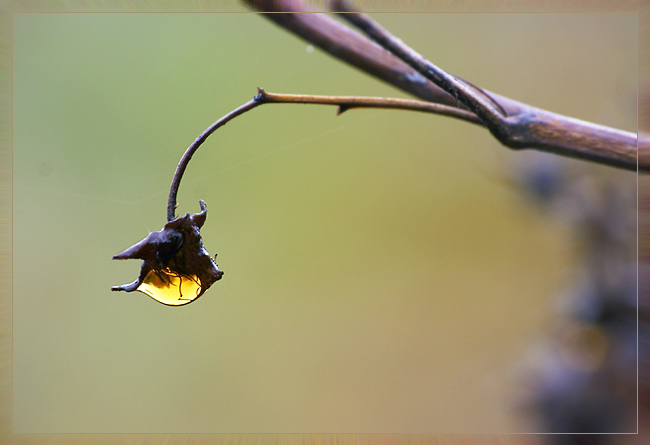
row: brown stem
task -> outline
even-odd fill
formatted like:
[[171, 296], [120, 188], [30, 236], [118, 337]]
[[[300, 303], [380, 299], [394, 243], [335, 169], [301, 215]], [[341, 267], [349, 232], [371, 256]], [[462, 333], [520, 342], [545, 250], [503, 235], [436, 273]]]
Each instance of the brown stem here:
[[181, 158], [174, 174], [170, 188], [167, 209], [167, 219], [172, 222], [175, 218], [175, 210], [177, 206], [177, 193], [183, 175], [191, 158], [198, 149], [213, 132], [236, 117], [260, 105], [267, 103], [282, 103], [334, 105], [338, 106], [338, 114], [353, 108], [377, 108], [396, 109], [426, 112], [458, 118], [475, 124], [482, 125], [481, 121], [472, 112], [440, 104], [406, 99], [371, 97], [299, 95], [269, 93], [258, 87], [258, 94], [250, 101], [229, 113], [214, 123], [207, 129], [190, 145]]
[[255, 99], [264, 103], [297, 103], [308, 104], [337, 105], [339, 108], [337, 115], [354, 108], [373, 108], [396, 109], [426, 112], [458, 118], [475, 124], [482, 125], [481, 120], [476, 115], [469, 111], [453, 107], [435, 103], [414, 100], [393, 98], [375, 97], [343, 96], [294, 95], [288, 94], [276, 94], [267, 92], [258, 87], [258, 94]]
[[199, 136], [188, 148], [183, 155], [175, 171], [171, 184], [167, 208], [167, 220], [172, 222], [175, 218], [175, 210], [177, 206], [176, 202], [179, 185], [186, 168], [193, 155], [211, 134], [219, 128], [238, 116], [260, 105], [261, 104], [254, 99], [229, 113], [214, 123]]
[[[468, 86], [466, 97], [481, 92], [505, 110], [505, 132], [501, 133], [504, 127], [487, 122], [489, 128], [504, 145], [515, 149], [531, 148], [595, 162], [637, 172], [637, 135], [571, 118], [533, 107], [476, 87], [464, 81]], [[300, 0], [289, 0], [281, 2], [265, 0], [242, 0], [258, 10], [280, 12], [263, 16], [340, 59], [409, 93], [428, 101], [453, 106], [459, 106], [454, 97], [444, 91], [397, 57], [391, 54], [380, 46], [323, 14], [295, 14], [291, 12], [314, 12]], [[641, 170], [650, 170], [650, 163], [640, 163]], [[489, 119], [498, 118], [500, 113], [487, 113]], [[642, 139], [639, 143], [646, 146], [649, 142]], [[486, 113], [481, 117], [486, 121]]]

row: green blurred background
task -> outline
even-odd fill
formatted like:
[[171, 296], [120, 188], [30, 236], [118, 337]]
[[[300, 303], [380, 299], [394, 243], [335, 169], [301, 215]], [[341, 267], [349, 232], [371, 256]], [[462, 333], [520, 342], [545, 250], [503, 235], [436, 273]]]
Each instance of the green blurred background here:
[[[510, 152], [479, 127], [442, 117], [398, 111], [355, 110], [336, 117], [334, 107], [268, 104], [237, 119], [212, 136], [191, 162], [179, 191], [179, 214], [199, 211], [198, 199], [205, 199], [209, 212], [202, 234], [206, 247], [227, 274], [197, 301], [180, 309], [163, 306], [141, 293], [112, 293], [109, 287], [133, 281], [139, 273], [139, 261], [111, 261], [111, 257], [164, 225], [169, 183], [182, 152], [212, 122], [254, 96], [256, 85], [277, 93], [392, 96], [405, 95], [341, 63], [254, 14], [46, 14], [14, 14], [13, 25], [13, 409], [13, 433], [215, 433], [302, 432], [378, 433], [515, 432], [523, 430], [516, 402], [523, 377], [516, 368], [550, 324], [557, 294], [571, 279], [576, 250], [570, 232], [525, 202], [509, 178], [512, 163], [530, 154]], [[377, 20], [438, 65], [489, 90], [556, 112], [629, 131], [636, 131], [636, 14], [373, 14]]]

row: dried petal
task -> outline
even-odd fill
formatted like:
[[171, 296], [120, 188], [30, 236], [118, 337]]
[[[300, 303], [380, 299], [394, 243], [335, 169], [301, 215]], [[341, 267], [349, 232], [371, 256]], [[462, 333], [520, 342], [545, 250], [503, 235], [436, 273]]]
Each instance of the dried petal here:
[[193, 215], [187, 214], [167, 223], [161, 231], [150, 233], [146, 238], [117, 255], [112, 259], [123, 259], [138, 258], [143, 260], [140, 274], [137, 280], [126, 285], [112, 287], [112, 291], [123, 291], [130, 292], [138, 290], [164, 304], [177, 306], [186, 304], [201, 296], [213, 283], [221, 278], [223, 273], [205, 249], [200, 236], [200, 229], [207, 218], [207, 208], [204, 201], [200, 200], [201, 212]]

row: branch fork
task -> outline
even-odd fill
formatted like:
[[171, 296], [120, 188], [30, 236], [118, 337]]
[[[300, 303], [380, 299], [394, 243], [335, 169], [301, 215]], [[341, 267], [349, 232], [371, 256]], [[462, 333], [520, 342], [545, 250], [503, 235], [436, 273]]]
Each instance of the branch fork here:
[[[243, 0], [250, 6], [264, 12], [276, 12], [265, 17], [324, 50], [332, 55], [415, 96], [425, 100], [461, 109], [465, 107], [477, 117], [498, 141], [509, 148], [518, 149], [530, 148], [594, 162], [631, 171], [638, 171], [637, 134], [622, 131], [564, 116], [530, 106], [482, 89], [463, 79], [439, 68], [365, 15], [357, 12], [341, 0], [332, 2], [332, 10], [338, 12], [342, 18], [360, 30], [365, 36], [356, 32], [323, 14], [315, 13], [300, 0], [277, 2], [265, 0]], [[650, 152], [650, 138], [645, 138], [638, 141], [644, 152]], [[650, 171], [650, 162], [644, 162], [640, 165], [641, 171]], [[312, 12], [312, 14], [302, 14], [298, 12]]]

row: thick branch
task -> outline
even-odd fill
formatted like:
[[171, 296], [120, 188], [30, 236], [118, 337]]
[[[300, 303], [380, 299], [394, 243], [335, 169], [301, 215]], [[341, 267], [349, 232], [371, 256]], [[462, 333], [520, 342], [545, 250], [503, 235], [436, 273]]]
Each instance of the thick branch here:
[[471, 123], [482, 125], [481, 121], [471, 112], [440, 104], [413, 100], [390, 98], [345, 96], [327, 96], [305, 95], [277, 94], [265, 92], [262, 88], [258, 88], [258, 94], [250, 101], [229, 113], [211, 125], [191, 144], [181, 158], [174, 174], [170, 188], [167, 209], [167, 219], [172, 222], [175, 218], [175, 210], [177, 206], [177, 195], [181, 180], [189, 162], [194, 154], [212, 133], [236, 117], [260, 105], [268, 103], [281, 103], [334, 105], [338, 106], [338, 114], [350, 109], [359, 108], [375, 108], [396, 109], [426, 112], [462, 119]]
[[542, 110], [532, 109], [524, 109], [515, 116], [505, 116], [500, 109], [495, 107], [492, 99], [480, 89], [450, 74], [436, 66], [364, 14], [346, 13], [344, 17], [397, 57], [411, 66], [432, 82], [454, 96], [479, 116], [495, 137], [505, 145], [511, 148], [535, 148], [568, 156], [590, 160], [617, 167], [636, 170], [636, 136], [630, 133], [630, 142], [628, 147], [617, 147], [617, 138], [625, 139], [626, 133], [589, 124], [585, 122], [558, 115], [543, 114]]
[[[482, 113], [481, 117], [496, 137], [508, 147], [518, 149], [531, 148], [596, 162], [633, 171], [637, 171], [637, 134], [622, 131], [571, 118], [526, 105], [476, 87], [466, 82], [465, 97], [482, 93], [498, 104], [505, 111], [508, 131], [503, 133], [499, 122], [489, 122], [495, 118], [494, 112]], [[263, 0], [243, 0], [260, 11], [284, 12], [277, 14], [264, 14], [271, 20], [328, 52], [334, 56], [409, 93], [428, 101], [458, 106], [456, 99], [428, 80], [420, 73], [376, 44], [323, 14], [292, 14], [287, 12], [311, 11], [301, 0], [278, 2]], [[650, 168], [644, 162], [642, 169]], [[490, 103], [483, 102], [489, 108]]]

